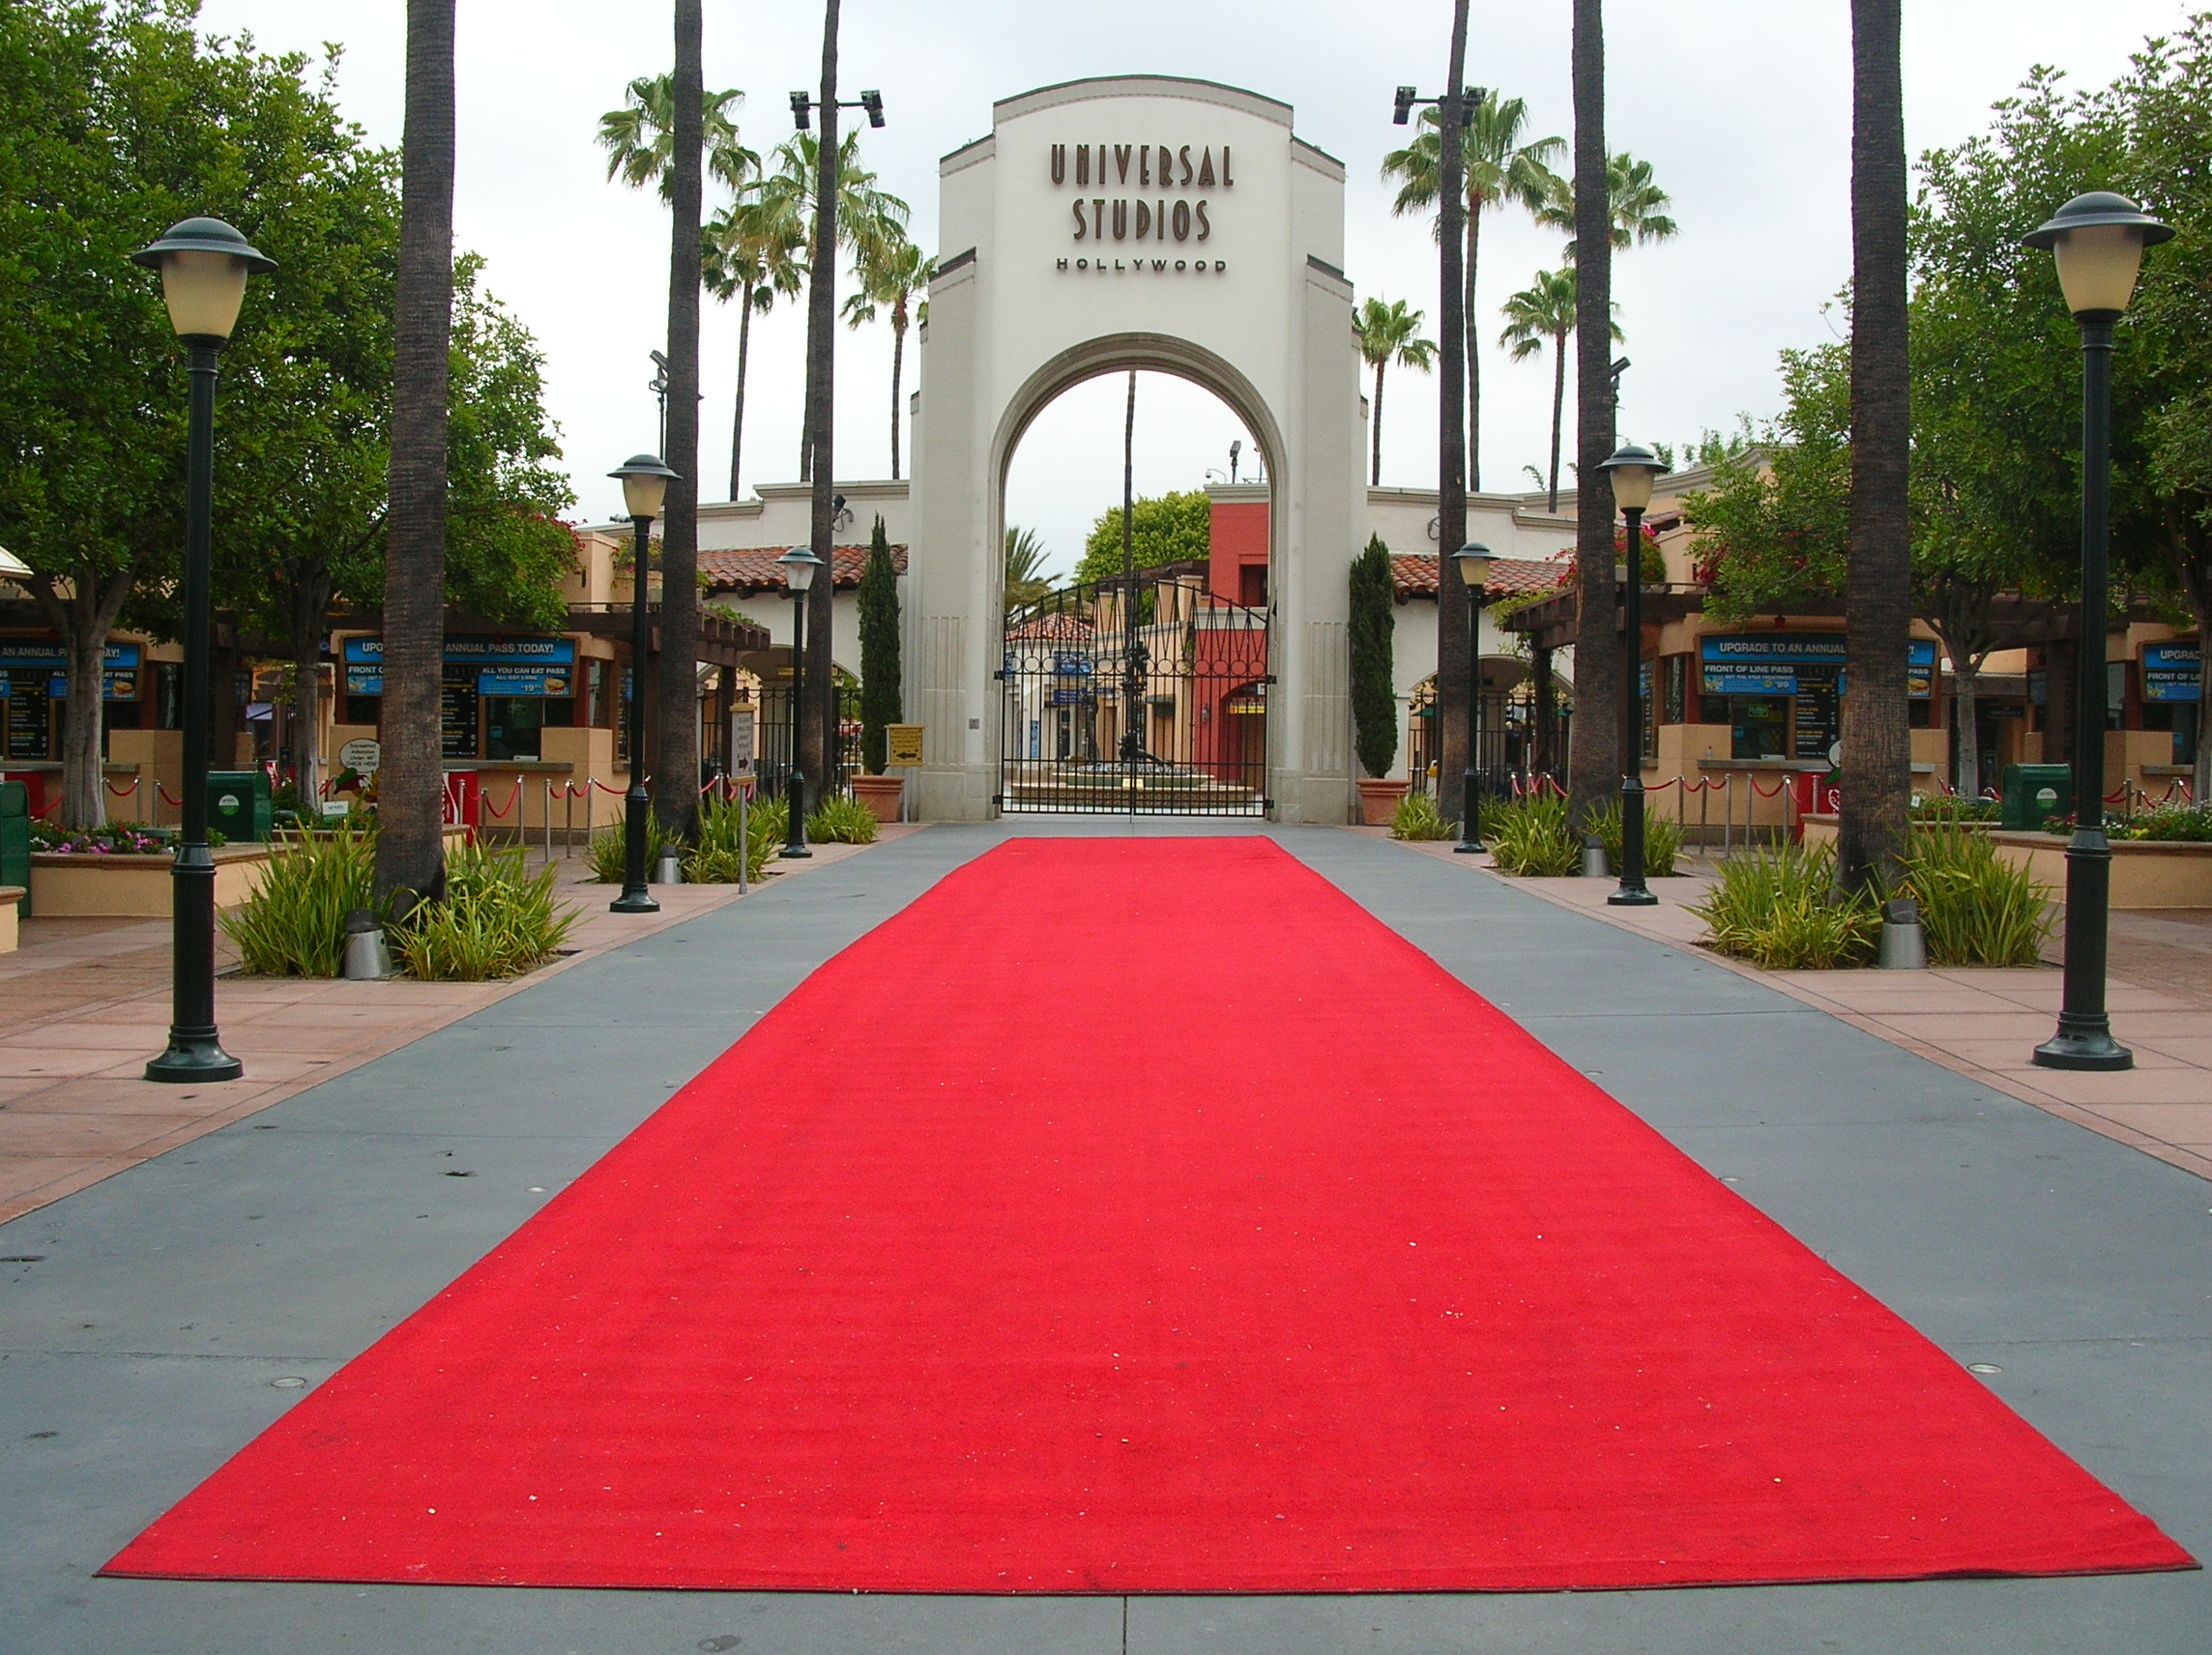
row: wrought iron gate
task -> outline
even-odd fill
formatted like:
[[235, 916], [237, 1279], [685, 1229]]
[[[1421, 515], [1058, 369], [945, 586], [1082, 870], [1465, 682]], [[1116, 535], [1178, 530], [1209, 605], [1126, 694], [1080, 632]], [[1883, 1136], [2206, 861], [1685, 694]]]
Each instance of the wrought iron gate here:
[[[1269, 671], [1267, 610], [1235, 604], [1207, 590], [1205, 565], [1180, 565], [1140, 572], [1132, 584], [1118, 579], [1068, 588], [1009, 610], [1004, 635], [1002, 747], [998, 806], [1004, 812], [1263, 816], [1273, 806], [1267, 788], [1266, 705], [1275, 682]], [[1134, 625], [1124, 624], [1134, 595]]]

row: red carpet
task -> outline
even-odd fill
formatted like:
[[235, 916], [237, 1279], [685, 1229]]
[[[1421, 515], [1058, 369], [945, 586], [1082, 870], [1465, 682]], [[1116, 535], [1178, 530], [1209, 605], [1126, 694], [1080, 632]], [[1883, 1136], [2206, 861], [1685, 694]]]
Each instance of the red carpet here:
[[1015, 840], [961, 870], [814, 974], [743, 1039], [512, 1237], [274, 1425], [109, 1563], [109, 1574], [364, 1582], [1001, 1592], [1541, 1589], [2169, 1569], [2188, 1555], [1916, 1334], [1348, 899], [1266, 840]]

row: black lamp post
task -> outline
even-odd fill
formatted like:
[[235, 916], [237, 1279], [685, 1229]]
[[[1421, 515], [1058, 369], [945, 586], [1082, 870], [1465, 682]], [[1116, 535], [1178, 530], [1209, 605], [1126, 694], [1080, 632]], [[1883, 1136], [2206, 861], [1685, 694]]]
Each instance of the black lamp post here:
[[794, 666], [793, 705], [795, 715], [793, 760], [789, 774], [786, 844], [779, 856], [785, 858], [806, 858], [812, 857], [806, 843], [805, 779], [799, 764], [796, 718], [804, 702], [808, 595], [816, 573], [825, 564], [809, 547], [794, 547], [776, 561], [783, 569], [795, 603]]
[[1650, 906], [1658, 901], [1645, 886], [1644, 791], [1641, 778], [1644, 700], [1641, 594], [1643, 583], [1641, 534], [1643, 516], [1650, 502], [1655, 478], [1668, 470], [1649, 450], [1626, 444], [1602, 464], [1610, 479], [1615, 504], [1626, 520], [1626, 569], [1624, 583], [1623, 712], [1619, 744], [1621, 771], [1622, 853], [1618, 887], [1607, 899], [1610, 905]]
[[2132, 1067], [2132, 1053], [2111, 1037], [2106, 994], [2110, 852], [2103, 821], [2110, 415], [2110, 370], [2115, 323], [2132, 299], [2144, 247], [2170, 239], [2173, 230], [2141, 212], [2126, 196], [2101, 191], [2078, 195], [2027, 238], [2025, 246], [2053, 252], [2065, 300], [2079, 326], [2083, 363], [2081, 632], [2078, 651], [2077, 721], [2073, 772], [2077, 826], [2068, 845], [2062, 1007], [2054, 1036], [2035, 1049], [2032, 1061], [2041, 1066], [2080, 1070], [2122, 1070]]
[[660, 907], [648, 891], [647, 848], [650, 800], [645, 782], [645, 733], [644, 670], [650, 651], [649, 602], [650, 527], [661, 511], [666, 486], [677, 475], [655, 454], [637, 454], [609, 475], [623, 482], [626, 509], [633, 525], [632, 637], [626, 726], [629, 782], [626, 795], [624, 888], [609, 909], [618, 914], [656, 914]]
[[211, 544], [215, 388], [218, 362], [241, 309], [248, 275], [274, 272], [275, 264], [248, 245], [239, 230], [215, 218], [197, 218], [177, 223], [159, 241], [132, 255], [134, 263], [160, 271], [165, 301], [174, 330], [188, 350], [189, 427], [187, 511], [183, 583], [183, 798], [180, 838], [172, 869], [173, 1000], [168, 1048], [145, 1067], [147, 1080], [169, 1083], [220, 1082], [239, 1078], [244, 1066], [222, 1049], [216, 1021], [214, 985], [215, 869], [207, 841], [207, 780], [210, 764]]
[[1479, 644], [1480, 616], [1493, 559], [1488, 547], [1470, 542], [1462, 546], [1453, 557], [1467, 596], [1469, 619], [1469, 719], [1468, 755], [1463, 773], [1463, 837], [1454, 854], [1479, 854], [1486, 850], [1480, 839], [1480, 703], [1481, 682]]

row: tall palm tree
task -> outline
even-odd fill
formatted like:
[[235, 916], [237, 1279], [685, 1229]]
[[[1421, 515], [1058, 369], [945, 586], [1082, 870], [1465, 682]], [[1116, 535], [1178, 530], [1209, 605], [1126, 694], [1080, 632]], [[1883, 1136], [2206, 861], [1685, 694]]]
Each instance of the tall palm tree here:
[[766, 314], [780, 299], [796, 297], [804, 287], [806, 273], [806, 229], [798, 218], [762, 196], [756, 180], [714, 216], [706, 226], [705, 285], [720, 301], [740, 300], [741, 315], [729, 478], [729, 498], [734, 501], [741, 497], [742, 444], [749, 363], [750, 327], [755, 313]]
[[444, 890], [442, 718], [449, 362], [453, 281], [451, 252], [455, 142], [454, 0], [409, 0], [400, 246], [395, 276], [393, 399], [390, 444], [384, 625], [384, 738], [375, 870], [375, 890], [399, 913]]
[[890, 478], [900, 479], [901, 398], [904, 342], [910, 326], [917, 320], [926, 321], [927, 288], [935, 274], [935, 262], [907, 238], [901, 226], [894, 233], [876, 235], [864, 244], [855, 266], [859, 290], [847, 299], [844, 309], [849, 322], [856, 329], [876, 319], [879, 306], [887, 308], [894, 338], [890, 416]]
[[[1536, 216], [1565, 188], [1551, 166], [1566, 148], [1557, 135], [1524, 141], [1528, 116], [1524, 99], [1485, 98], [1463, 134], [1466, 206], [1465, 315], [1475, 315], [1481, 218], [1485, 213], [1512, 203]], [[1441, 170], [1441, 135], [1433, 106], [1420, 114], [1421, 130], [1408, 147], [1388, 153], [1382, 163], [1382, 177], [1401, 183], [1392, 212], [1399, 217], [1435, 207]], [[1479, 449], [1480, 380], [1478, 336], [1470, 327], [1467, 337], [1469, 486], [1478, 491], [1481, 486]]]
[[[1557, 512], [1562, 434], [1567, 341], [1577, 329], [1579, 289], [1576, 267], [1568, 264], [1556, 272], [1538, 272], [1531, 286], [1512, 295], [1500, 310], [1509, 323], [1499, 337], [1514, 361], [1522, 361], [1540, 352], [1549, 341], [1554, 354], [1554, 404], [1548, 481], [1548, 511]], [[1614, 339], [1623, 336], [1616, 324], [1611, 332]]]
[[1426, 313], [1409, 308], [1405, 301], [1385, 302], [1370, 296], [1354, 314], [1354, 331], [1363, 360], [1374, 369], [1372, 422], [1372, 484], [1380, 486], [1384, 374], [1391, 363], [1426, 373], [1434, 366], [1439, 347], [1419, 334]]
[[[839, 0], [824, 0], [824, 26], [820, 74], [813, 109], [819, 120], [819, 138], [803, 131], [778, 149], [779, 167], [764, 181], [764, 190], [780, 198], [806, 224], [809, 240], [806, 360], [801, 447], [802, 477], [810, 479], [809, 548], [825, 571], [830, 571], [834, 552], [834, 417], [835, 301], [838, 246], [853, 239], [855, 224], [845, 219], [850, 172], [858, 174], [857, 132], [841, 143], [838, 134]], [[794, 708], [794, 748], [800, 773], [820, 792], [836, 784], [840, 703], [831, 671], [820, 670], [806, 675], [806, 694]], [[806, 607], [805, 657], [828, 667], [834, 650], [830, 593]], [[801, 787], [793, 799], [795, 814], [806, 805]]]
[[[626, 85], [625, 105], [600, 115], [597, 141], [609, 152], [607, 179], [618, 178], [635, 189], [657, 183], [665, 199], [674, 186], [669, 164], [674, 147], [674, 74], [636, 77]], [[732, 114], [744, 98], [742, 91], [734, 89], [702, 95], [702, 141], [706, 149], [708, 170], [728, 188], [739, 189], [758, 170], [759, 157], [742, 146]]]
[[700, 727], [696, 711], [700, 600], [697, 581], [699, 477], [699, 401], [702, 273], [703, 165], [708, 148], [703, 81], [703, 0], [674, 0], [674, 55], [665, 197], [671, 210], [666, 351], [667, 405], [664, 461], [675, 474], [667, 485], [662, 523], [663, 594], [660, 606], [655, 733], [651, 782], [655, 814], [672, 837], [689, 837], [696, 817], [700, 768]]
[[1003, 604], [1009, 610], [1035, 602], [1052, 589], [1044, 567], [1048, 553], [1035, 529], [1008, 524], [1004, 533]]
[[1569, 783], [1575, 819], [1582, 827], [1617, 795], [1622, 777], [1620, 685], [1621, 651], [1615, 628], [1614, 507], [1599, 469], [1613, 450], [1615, 421], [1611, 339], [1613, 238], [1615, 231], [1610, 198], [1612, 160], [1606, 146], [1603, 0], [1572, 0], [1570, 73], [1574, 109], [1572, 208], [1576, 259], [1577, 470], [1583, 484], [1577, 488], [1577, 566], [1576, 704], [1569, 760]]
[[[1674, 238], [1680, 227], [1666, 210], [1672, 206], [1671, 196], [1656, 185], [1652, 163], [1634, 159], [1628, 152], [1616, 152], [1606, 158], [1607, 208], [1611, 219], [1610, 242], [1615, 250]], [[1532, 212], [1540, 224], [1567, 231], [1570, 237], [1563, 255], [1568, 262], [1575, 262], [1579, 242], [1573, 187], [1559, 179], [1551, 196]]]
[[[878, 188], [877, 174], [859, 164], [859, 132], [856, 130], [833, 141], [836, 163], [835, 198], [830, 219], [834, 231], [832, 241], [851, 254], [858, 269], [895, 236], [902, 239], [910, 209], [904, 200]], [[791, 213], [805, 226], [810, 242], [821, 242], [815, 231], [819, 175], [826, 173], [819, 135], [810, 131], [796, 133], [776, 149], [773, 167], [762, 179], [759, 198], [773, 211]], [[812, 478], [812, 434], [801, 431], [800, 479]], [[823, 275], [827, 285], [833, 290], [836, 275], [833, 263]]]
[[1906, 669], [1911, 600], [1910, 530], [1907, 496], [1910, 428], [1907, 338], [1907, 181], [1900, 56], [1900, 0], [1852, 0], [1853, 118], [1851, 189], [1853, 263], [1850, 344], [1851, 467], [1847, 585], [1847, 666], [1849, 707], [1844, 721], [1838, 878], [1848, 888], [1890, 887], [1900, 873], [1908, 831], [1910, 770]]

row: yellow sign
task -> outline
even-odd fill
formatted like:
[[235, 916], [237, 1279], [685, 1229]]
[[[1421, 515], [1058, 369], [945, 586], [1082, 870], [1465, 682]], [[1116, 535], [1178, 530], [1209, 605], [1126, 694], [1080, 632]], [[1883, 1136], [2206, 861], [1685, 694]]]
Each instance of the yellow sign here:
[[923, 762], [923, 726], [919, 724], [891, 724], [886, 726], [887, 743], [887, 766], [920, 766]]

